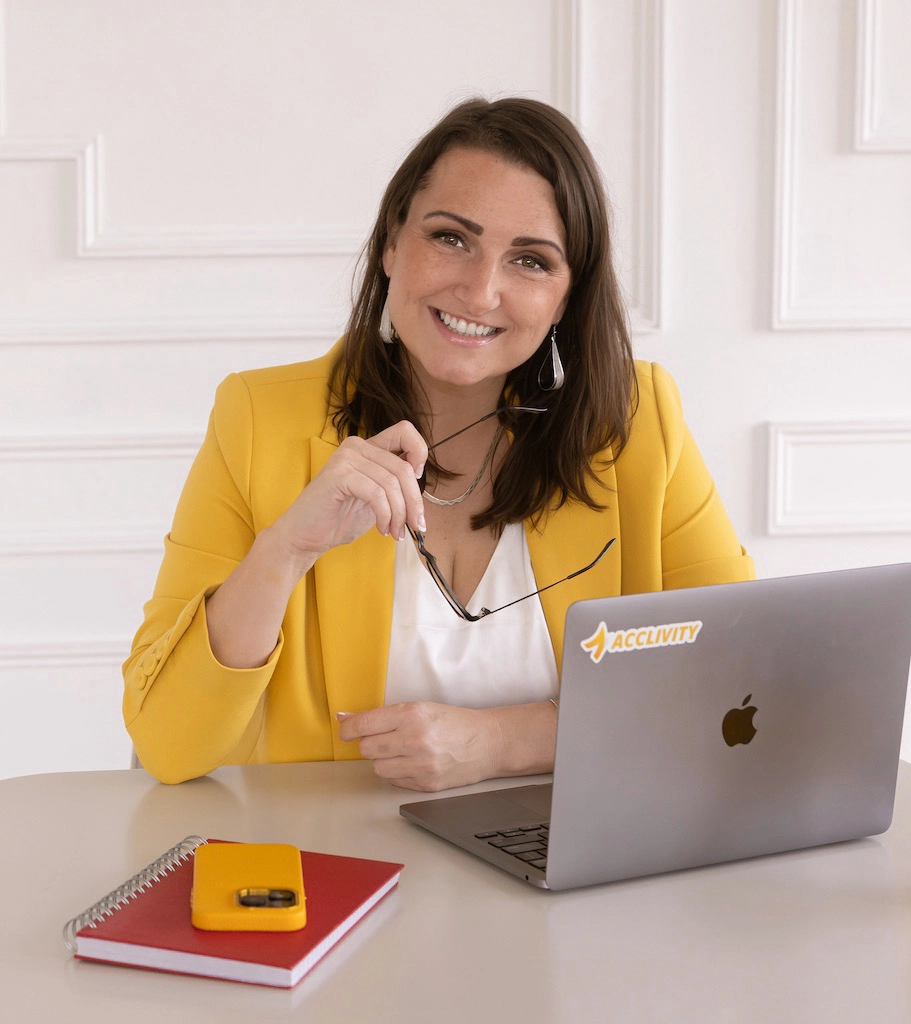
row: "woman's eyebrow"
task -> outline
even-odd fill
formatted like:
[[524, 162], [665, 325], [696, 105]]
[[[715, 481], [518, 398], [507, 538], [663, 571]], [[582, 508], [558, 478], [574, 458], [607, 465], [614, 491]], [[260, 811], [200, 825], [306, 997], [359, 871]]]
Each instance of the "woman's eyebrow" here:
[[566, 260], [565, 254], [562, 248], [556, 243], [550, 240], [525, 236], [520, 236], [512, 240], [512, 245], [517, 247], [541, 245], [550, 247], [557, 251], [563, 260]]
[[472, 233], [479, 236], [483, 234], [483, 227], [468, 219], [449, 211], [441, 210], [436, 210], [424, 215], [424, 220], [434, 217], [446, 217], [455, 220]]

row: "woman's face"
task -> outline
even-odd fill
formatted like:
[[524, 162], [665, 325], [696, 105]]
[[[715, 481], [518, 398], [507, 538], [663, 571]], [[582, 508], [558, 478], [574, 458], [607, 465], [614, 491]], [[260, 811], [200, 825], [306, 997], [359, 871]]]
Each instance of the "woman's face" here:
[[392, 322], [415, 367], [415, 371], [428, 394], [475, 387], [499, 393], [506, 373], [529, 359], [563, 314], [571, 284], [571, 272], [566, 257], [565, 231], [550, 183], [529, 168], [512, 164], [489, 152], [460, 148], [445, 152], [431, 170], [428, 186], [414, 195], [406, 220], [385, 250], [383, 262], [389, 281], [389, 311]]

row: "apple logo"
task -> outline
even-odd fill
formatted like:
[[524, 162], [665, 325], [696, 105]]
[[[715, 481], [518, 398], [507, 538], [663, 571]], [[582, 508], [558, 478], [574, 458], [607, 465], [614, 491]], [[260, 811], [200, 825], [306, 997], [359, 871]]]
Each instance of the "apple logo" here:
[[723, 737], [728, 746], [733, 746], [739, 744], [750, 744], [757, 731], [753, 723], [753, 717], [757, 710], [755, 706], [746, 707], [753, 694], [748, 694], [739, 708], [734, 708], [727, 712], [722, 723], [722, 731]]

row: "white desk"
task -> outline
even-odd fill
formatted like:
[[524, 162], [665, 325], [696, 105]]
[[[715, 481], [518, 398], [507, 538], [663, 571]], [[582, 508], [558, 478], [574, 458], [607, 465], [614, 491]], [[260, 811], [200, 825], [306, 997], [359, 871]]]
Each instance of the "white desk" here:
[[[143, 770], [30, 776], [0, 782], [3, 898], [0, 1000], [5, 1021], [121, 1022], [306, 1020], [320, 1024], [448, 1024], [477, 1018], [529, 1024], [591, 1021], [791, 1024], [795, 1022], [906, 1024], [911, 1020], [911, 765], [901, 765], [895, 825], [878, 839], [566, 893], [540, 892], [406, 823], [396, 808], [413, 796], [378, 782], [364, 762], [219, 769], [212, 777], [174, 787], [159, 786]], [[316, 850], [400, 861], [406, 865], [399, 887], [293, 990], [285, 991], [73, 961], [59, 938], [63, 924], [188, 833], [246, 841], [281, 841]]]

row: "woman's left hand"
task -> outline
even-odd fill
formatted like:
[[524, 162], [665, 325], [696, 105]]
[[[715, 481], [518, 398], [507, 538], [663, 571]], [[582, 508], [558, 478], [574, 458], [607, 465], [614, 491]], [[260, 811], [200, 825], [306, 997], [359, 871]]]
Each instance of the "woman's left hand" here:
[[408, 702], [373, 709], [355, 714], [339, 714], [341, 740], [359, 742], [361, 755], [373, 762], [375, 773], [402, 788], [426, 791], [433, 791], [470, 784], [503, 774], [500, 768], [503, 737], [499, 718], [495, 710], [470, 709], [429, 702]]

